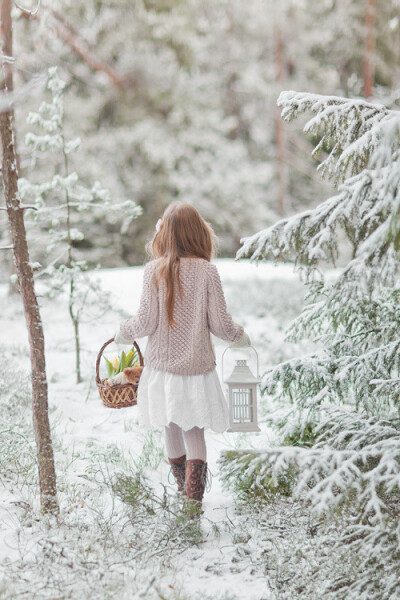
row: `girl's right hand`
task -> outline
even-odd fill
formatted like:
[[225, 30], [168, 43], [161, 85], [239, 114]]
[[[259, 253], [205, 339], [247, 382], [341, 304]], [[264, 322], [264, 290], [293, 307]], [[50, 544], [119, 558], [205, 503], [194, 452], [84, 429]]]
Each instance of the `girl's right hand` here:
[[243, 331], [243, 334], [240, 340], [229, 345], [229, 348], [235, 348], [246, 347], [251, 346], [251, 342], [249, 337], [247, 333]]

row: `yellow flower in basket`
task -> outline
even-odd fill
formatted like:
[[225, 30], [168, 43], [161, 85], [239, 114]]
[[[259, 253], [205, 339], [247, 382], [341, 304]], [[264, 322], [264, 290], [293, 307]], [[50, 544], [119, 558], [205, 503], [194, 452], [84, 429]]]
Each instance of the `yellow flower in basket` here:
[[135, 347], [134, 347], [126, 354], [123, 350], [120, 357], [114, 357], [110, 360], [105, 357], [104, 358], [106, 362], [107, 366], [108, 377], [110, 378], [118, 374], [123, 372], [125, 368], [134, 366], [138, 366], [140, 363], [139, 357]]

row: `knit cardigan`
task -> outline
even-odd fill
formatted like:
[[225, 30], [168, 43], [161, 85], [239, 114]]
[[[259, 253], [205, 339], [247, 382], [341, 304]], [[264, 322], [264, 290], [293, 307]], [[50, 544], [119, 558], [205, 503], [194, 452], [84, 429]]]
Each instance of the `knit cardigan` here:
[[216, 362], [214, 346], [209, 332], [229, 343], [238, 342], [243, 337], [243, 327], [235, 323], [228, 312], [219, 274], [215, 265], [201, 258], [184, 257], [180, 259], [179, 273], [183, 291], [182, 297], [178, 290], [175, 294], [174, 319], [177, 325], [174, 329], [169, 325], [166, 308], [166, 283], [161, 280], [157, 289], [153, 276], [156, 261], [149, 262], [145, 267], [142, 293], [138, 312], [135, 316], [122, 322], [120, 328], [120, 332], [124, 338], [133, 342], [137, 338], [148, 336], [148, 341], [144, 357], [146, 365], [154, 369], [181, 375], [196, 375], [208, 372], [215, 368]]

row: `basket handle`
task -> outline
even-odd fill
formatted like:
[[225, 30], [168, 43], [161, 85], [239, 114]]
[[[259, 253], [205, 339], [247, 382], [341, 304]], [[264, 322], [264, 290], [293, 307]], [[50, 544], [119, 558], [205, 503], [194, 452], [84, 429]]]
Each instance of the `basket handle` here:
[[[97, 357], [96, 364], [96, 381], [97, 383], [101, 383], [100, 374], [99, 376], [100, 363], [102, 355], [104, 350], [108, 345], [114, 341], [114, 338], [112, 338], [105, 342], [101, 348]], [[133, 341], [133, 344], [136, 349], [138, 353], [140, 362], [140, 366], [143, 367], [144, 365], [143, 357], [140, 349], [137, 343]]]

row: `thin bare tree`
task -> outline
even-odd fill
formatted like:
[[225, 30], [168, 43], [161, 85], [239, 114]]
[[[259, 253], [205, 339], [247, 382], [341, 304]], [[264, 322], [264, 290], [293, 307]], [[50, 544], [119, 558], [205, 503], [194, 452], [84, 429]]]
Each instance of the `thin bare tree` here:
[[40, 11], [26, 11], [22, 10], [22, 16], [29, 20], [33, 20], [40, 21], [42, 14], [47, 11], [47, 25], [49, 29], [54, 31], [57, 36], [65, 43], [80, 60], [87, 64], [90, 69], [95, 72], [102, 72], [107, 76], [112, 85], [121, 90], [135, 85], [136, 83], [133, 79], [122, 75], [118, 72], [114, 65], [106, 62], [98, 58], [80, 33], [67, 19], [62, 13], [58, 11], [46, 6], [42, 3]]
[[[275, 115], [275, 130], [276, 152], [276, 171], [277, 193], [277, 204], [276, 209], [279, 216], [284, 216], [286, 208], [286, 189], [287, 185], [286, 176], [285, 153], [285, 144], [283, 119], [281, 119], [280, 110], [276, 106]], [[279, 92], [283, 90], [284, 68], [284, 49], [282, 31], [280, 8], [276, 8], [274, 32], [274, 47], [275, 79]]]
[[[52, 442], [48, 414], [48, 391], [46, 373], [44, 338], [42, 323], [34, 285], [33, 274], [29, 256], [23, 213], [27, 207], [21, 205], [18, 193], [18, 173], [15, 140], [14, 111], [10, 109], [0, 114], [0, 132], [2, 151], [2, 178], [13, 254], [29, 337], [30, 353], [31, 359], [33, 424], [37, 449], [41, 506], [44, 512], [58, 512], [58, 506], [56, 490], [56, 478]], [[12, 0], [0, 0], [0, 33], [2, 44], [3, 91], [11, 93], [13, 89], [12, 21], [11, 16]]]
[[376, 0], [366, 0], [365, 17], [365, 36], [364, 49], [363, 72], [364, 86], [363, 93], [366, 98], [371, 97], [373, 92], [374, 76], [375, 34], [376, 12]]

